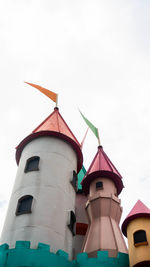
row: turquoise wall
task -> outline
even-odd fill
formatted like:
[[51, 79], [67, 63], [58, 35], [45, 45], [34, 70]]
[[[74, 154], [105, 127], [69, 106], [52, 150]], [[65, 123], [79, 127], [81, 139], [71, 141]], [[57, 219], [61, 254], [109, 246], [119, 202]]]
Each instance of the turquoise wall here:
[[37, 249], [30, 249], [30, 241], [17, 241], [15, 248], [9, 250], [9, 246], [6, 244], [0, 245], [0, 267], [129, 267], [128, 254], [118, 253], [118, 258], [108, 258], [108, 251], [98, 251], [97, 258], [88, 258], [87, 253], [78, 254], [76, 260], [70, 261], [68, 259], [68, 254], [60, 249], [56, 254], [51, 252], [50, 251], [50, 246], [39, 242]]
[[77, 177], [78, 175], [78, 190], [82, 190], [82, 186], [81, 183], [86, 173], [86, 170], [84, 166], [82, 166], [82, 168], [78, 174]]

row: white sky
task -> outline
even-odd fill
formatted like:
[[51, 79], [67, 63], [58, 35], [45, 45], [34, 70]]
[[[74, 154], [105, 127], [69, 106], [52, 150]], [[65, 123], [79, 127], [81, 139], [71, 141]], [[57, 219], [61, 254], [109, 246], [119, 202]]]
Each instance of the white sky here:
[[[59, 93], [59, 104], [60, 112], [80, 142], [87, 128], [78, 111], [79, 107], [83, 113], [95, 126], [99, 128], [102, 144], [106, 153], [123, 177], [125, 188], [120, 196], [122, 200], [122, 205], [124, 210], [122, 220], [126, 216], [139, 198], [150, 208], [150, 80], [150, 0], [60, 0], [0, 0], [0, 80], [1, 85], [0, 110], [1, 129], [0, 134], [0, 158], [1, 166], [0, 189], [0, 230], [2, 227], [17, 169], [15, 158], [15, 148], [22, 139], [26, 136], [53, 111], [54, 105], [50, 100], [35, 89], [26, 85], [23, 81], [32, 82]], [[87, 169], [97, 151], [97, 141], [93, 134], [89, 132], [83, 149], [85, 166]]]

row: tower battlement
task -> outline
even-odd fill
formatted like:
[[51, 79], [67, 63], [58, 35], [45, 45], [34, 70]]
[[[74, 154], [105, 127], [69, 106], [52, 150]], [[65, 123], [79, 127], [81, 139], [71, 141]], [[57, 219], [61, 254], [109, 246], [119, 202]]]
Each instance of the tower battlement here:
[[68, 260], [68, 253], [65, 252], [61, 250], [59, 250], [55, 253], [50, 252], [50, 246], [46, 244], [42, 243], [39, 243], [36, 249], [34, 249], [30, 248], [30, 241], [16, 241], [16, 243], [15, 248], [9, 248], [9, 244], [4, 244], [0, 246], [0, 267], [30, 267], [41, 267], [39, 266], [46, 267], [50, 266], [59, 267], [72, 267], [73, 263]]
[[9, 244], [4, 244], [0, 246], [0, 267], [42, 267], [51, 267], [49, 266], [58, 267], [101, 267], [128, 267], [129, 265], [128, 254], [118, 252], [117, 258], [112, 258], [108, 257], [108, 251], [97, 251], [97, 258], [89, 258], [87, 253], [82, 253], [78, 254], [75, 260], [69, 261], [67, 253], [62, 250], [59, 250], [55, 253], [50, 252], [50, 246], [43, 243], [39, 243], [36, 249], [30, 248], [30, 241], [16, 241], [15, 248], [9, 248]]

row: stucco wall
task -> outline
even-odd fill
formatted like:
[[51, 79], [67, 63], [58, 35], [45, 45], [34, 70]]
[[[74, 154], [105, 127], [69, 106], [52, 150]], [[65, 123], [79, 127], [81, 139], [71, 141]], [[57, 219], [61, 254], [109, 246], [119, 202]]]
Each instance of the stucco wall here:
[[[37, 247], [38, 242], [42, 242], [51, 245], [51, 250], [55, 251], [61, 248], [71, 254], [72, 248], [72, 234], [67, 226], [68, 212], [75, 209], [75, 192], [70, 182], [73, 170], [77, 170], [77, 155], [69, 144], [57, 138], [51, 137], [39, 137], [26, 145], [22, 153], [10, 202], [1, 238], [1, 243], [8, 243], [10, 247], [14, 247], [17, 240], [30, 240], [32, 248]], [[25, 214], [17, 216], [15, 215], [18, 199], [25, 195], [33, 195], [32, 212], [31, 214]], [[27, 159], [33, 156], [40, 156], [39, 171], [33, 171], [26, 173], [24, 171]]]
[[[134, 265], [143, 261], [150, 261], [150, 218], [137, 218], [132, 221], [131, 221], [127, 227], [127, 234], [129, 250], [129, 255], [130, 267], [134, 266]], [[139, 230], [145, 230], [146, 232], [147, 239], [148, 243], [147, 245], [142, 245], [135, 247], [134, 242], [133, 236], [134, 232], [138, 231]]]
[[[103, 177], [100, 177], [93, 180], [90, 185], [90, 191], [87, 202], [86, 206], [86, 210], [88, 215], [89, 221], [89, 227], [85, 239], [83, 247], [83, 252], [87, 252], [90, 256], [94, 257], [98, 250], [109, 250], [109, 256], [116, 257], [118, 252], [127, 253], [127, 249], [120, 229], [119, 224], [122, 212], [122, 208], [120, 206], [120, 200], [117, 196], [117, 190], [115, 185], [111, 179]], [[100, 189], [96, 189], [96, 183], [102, 181], [104, 186]]]

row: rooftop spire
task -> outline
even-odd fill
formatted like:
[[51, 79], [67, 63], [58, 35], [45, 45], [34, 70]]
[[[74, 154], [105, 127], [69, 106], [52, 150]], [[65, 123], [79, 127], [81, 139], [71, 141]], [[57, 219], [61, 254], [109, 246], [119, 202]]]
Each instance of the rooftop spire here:
[[74, 135], [65, 121], [61, 115], [59, 111], [58, 107], [55, 107], [53, 112], [31, 133], [34, 133], [42, 131], [52, 131], [57, 132], [63, 134], [67, 136], [77, 143], [77, 144], [80, 148], [80, 144]]
[[87, 172], [82, 182], [83, 190], [87, 195], [89, 191], [89, 187], [92, 180], [98, 177], [106, 177], [112, 179], [116, 185], [118, 194], [122, 191], [123, 187], [122, 177], [113, 164], [108, 157], [104, 151], [102, 146], [98, 146], [98, 150]]

